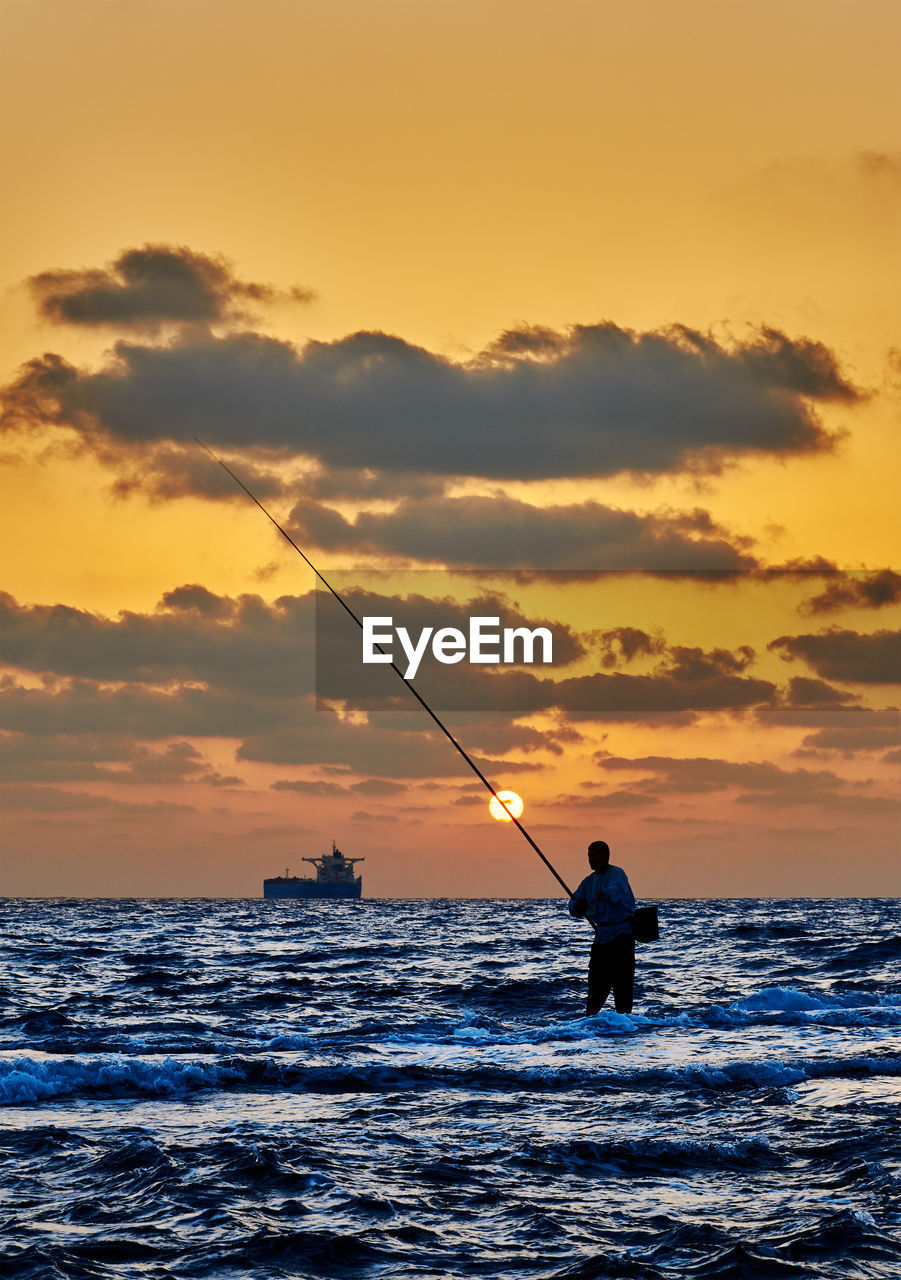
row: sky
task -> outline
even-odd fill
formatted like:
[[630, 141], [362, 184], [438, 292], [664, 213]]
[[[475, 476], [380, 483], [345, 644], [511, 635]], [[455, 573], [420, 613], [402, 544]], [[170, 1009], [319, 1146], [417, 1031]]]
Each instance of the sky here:
[[[6, 554], [0, 591], [0, 893], [19, 895], [260, 896], [262, 879], [338, 845], [362, 863], [366, 896], [554, 896], [559, 888], [516, 830], [489, 818], [486, 791], [402, 687], [373, 703], [352, 672], [324, 697], [315, 576], [194, 439], [221, 455], [348, 599], [374, 615], [462, 621], [475, 614], [555, 631], [553, 667], [430, 666], [420, 684], [494, 785], [523, 795], [525, 826], [571, 885], [586, 873], [586, 843], [605, 837], [639, 896], [882, 895], [900, 892], [901, 583], [898, 502], [901, 107], [897, 70], [901, 12], [894, 0], [513, 3], [232, 0], [137, 5], [121, 0], [7, 0], [1, 85], [0, 150], [9, 185], [0, 254], [0, 517]], [[351, 620], [326, 646], [353, 655]]]

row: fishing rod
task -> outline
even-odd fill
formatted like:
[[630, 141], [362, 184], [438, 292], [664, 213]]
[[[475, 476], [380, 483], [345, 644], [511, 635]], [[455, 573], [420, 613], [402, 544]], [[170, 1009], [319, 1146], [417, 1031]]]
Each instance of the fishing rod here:
[[[570, 899], [574, 894], [523, 825], [513, 814], [484, 774], [468, 753], [393, 660], [389, 658], [390, 666], [490, 793], [506, 811], [510, 819], [565, 892]], [[363, 622], [267, 509], [235, 473], [196, 435], [195, 440], [204, 450], [235, 482], [269, 520], [283, 537], [300, 556], [315, 575], [359, 627], [363, 630]], [[377, 651], [384, 656], [389, 657], [379, 645], [375, 644]]]

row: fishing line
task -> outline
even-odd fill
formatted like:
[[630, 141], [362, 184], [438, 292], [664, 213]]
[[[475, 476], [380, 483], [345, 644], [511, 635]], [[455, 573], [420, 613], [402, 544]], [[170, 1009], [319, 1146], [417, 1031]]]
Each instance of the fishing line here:
[[[573, 893], [520, 821], [512, 814], [482, 771], [447, 727], [391, 658], [390, 666], [490, 793], [502, 806], [509, 815], [510, 819], [568, 896], [572, 899]], [[205, 451], [235, 482], [269, 520], [358, 626], [363, 630], [363, 622], [267, 509], [243, 482], [205, 443], [195, 436], [195, 440]], [[382, 656], [388, 656], [377, 643], [375, 647]]]

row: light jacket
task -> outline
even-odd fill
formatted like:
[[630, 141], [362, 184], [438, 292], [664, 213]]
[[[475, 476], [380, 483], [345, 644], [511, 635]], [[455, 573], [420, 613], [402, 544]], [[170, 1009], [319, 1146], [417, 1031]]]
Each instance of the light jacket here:
[[621, 934], [632, 934], [631, 916], [635, 909], [635, 900], [625, 872], [621, 868], [610, 865], [602, 872], [593, 872], [580, 883], [569, 903], [569, 914], [574, 918], [589, 917], [597, 926], [596, 941], [603, 943], [611, 941]]

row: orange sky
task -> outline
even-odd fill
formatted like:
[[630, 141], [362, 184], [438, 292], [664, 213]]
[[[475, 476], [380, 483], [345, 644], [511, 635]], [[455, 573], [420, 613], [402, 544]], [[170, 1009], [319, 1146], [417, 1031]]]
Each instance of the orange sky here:
[[[312, 577], [248, 503], [201, 496], [205, 474], [177, 412], [189, 399], [204, 434], [273, 488], [272, 503], [325, 567], [389, 563], [510, 568], [464, 540], [501, 551], [522, 519], [523, 568], [650, 567], [663, 542], [697, 568], [722, 553], [762, 566], [822, 558], [863, 584], [897, 563], [899, 208], [899, 7], [893, 2], [557, 4], [231, 3], [10, 2], [5, 12], [0, 142], [10, 198], [0, 249], [0, 374], [7, 386], [2, 468], [8, 675], [0, 694], [6, 807], [0, 893], [258, 894], [262, 876], [338, 842], [363, 856], [367, 894], [552, 894], [553, 882], [521, 840], [464, 799], [465, 773], [405, 774], [412, 725], [387, 733], [374, 721], [358, 753], [349, 727], [307, 719], [300, 685], [292, 747], [260, 746], [263, 722], [292, 729], [274, 689], [251, 687], [254, 665], [293, 679], [288, 643], [306, 664], [305, 622], [274, 607], [281, 596], [305, 596]], [[585, 840], [606, 833], [640, 894], [897, 893], [898, 668], [882, 670], [881, 633], [898, 633], [898, 600], [848, 596], [812, 613], [803, 604], [835, 579], [704, 588], [625, 578], [599, 588], [534, 583], [515, 599], [584, 633], [633, 626], [665, 646], [616, 670], [682, 680], [686, 650], [755, 654], [739, 676], [777, 686], [759, 705], [697, 708], [682, 722], [590, 719], [550, 708], [499, 728], [494, 714], [461, 720], [460, 734], [527, 798], [526, 823], [567, 876], [581, 876]], [[196, 288], [210, 256], [228, 260], [211, 315], [195, 316], [130, 292], [111, 263], [143, 245], [168, 246]], [[783, 798], [738, 772], [714, 786], [707, 765], [605, 769], [596, 752], [621, 760], [704, 760], [775, 767]], [[518, 371], [491, 343], [534, 325], [559, 335], [525, 372], [545, 389], [521, 398]], [[622, 361], [566, 335], [604, 321], [641, 336]], [[790, 659], [773, 641], [830, 631], [856, 636], [846, 665], [799, 641]], [[199, 583], [220, 602], [219, 632], [195, 609], [158, 608], [168, 592]], [[50, 351], [73, 370], [58, 404], [43, 365], [40, 404], [21, 367]], [[395, 335], [406, 347], [359, 357], [343, 341], [360, 330]], [[63, 316], [59, 297], [83, 301], [99, 281], [114, 310]], [[309, 341], [348, 366], [337, 382], [317, 382]], [[252, 333], [283, 344], [242, 383]], [[409, 467], [386, 461], [391, 437], [410, 442]], [[411, 345], [429, 352], [426, 371], [408, 383]], [[352, 413], [341, 398], [357, 379], [366, 394]], [[501, 436], [510, 465], [481, 456]], [[462, 388], [457, 420], [443, 386]], [[399, 421], [422, 395], [419, 420]], [[273, 791], [276, 780], [317, 786]]]

